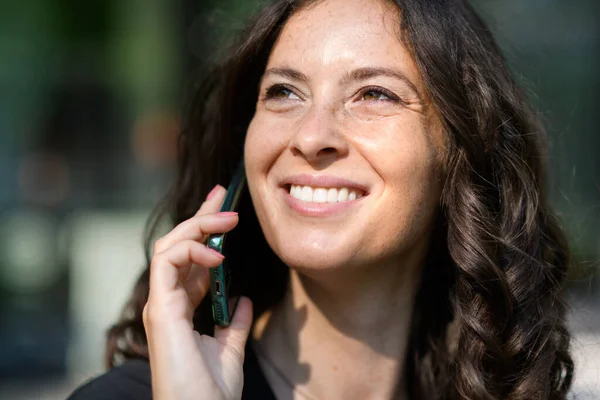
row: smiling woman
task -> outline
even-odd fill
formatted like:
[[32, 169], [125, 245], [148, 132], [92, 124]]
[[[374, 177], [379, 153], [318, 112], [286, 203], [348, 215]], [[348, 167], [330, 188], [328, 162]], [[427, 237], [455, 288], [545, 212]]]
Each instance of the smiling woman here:
[[[569, 263], [568, 248], [546, 201], [543, 130], [511, 77], [487, 28], [463, 0], [336, 0], [304, 1], [280, 0], [264, 8], [236, 46], [199, 87], [179, 143], [179, 178], [156, 215], [170, 215], [176, 228], [156, 242], [149, 265], [139, 281], [122, 320], [109, 333], [108, 364], [129, 360], [76, 391], [72, 399], [129, 398], [183, 399], [188, 398], [240, 399], [565, 399], [573, 371], [561, 288]], [[230, 328], [213, 327], [208, 271], [224, 259], [203, 245], [207, 234], [229, 232], [227, 259], [238, 286], [232, 290], [243, 295]], [[240, 158], [244, 157], [249, 191], [241, 197], [239, 214], [218, 212], [226, 190], [215, 184], [228, 182]]]

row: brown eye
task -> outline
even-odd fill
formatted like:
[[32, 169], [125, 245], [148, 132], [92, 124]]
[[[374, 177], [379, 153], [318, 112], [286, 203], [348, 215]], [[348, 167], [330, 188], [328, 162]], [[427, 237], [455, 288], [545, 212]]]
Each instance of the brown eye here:
[[366, 88], [362, 93], [361, 100], [368, 101], [389, 101], [398, 102], [399, 98], [395, 95], [389, 91], [382, 88]]
[[388, 98], [387, 96], [380, 92], [374, 91], [375, 90], [371, 90], [365, 93], [364, 92], [363, 99], [366, 100], [387, 100]]
[[299, 98], [293, 91], [286, 87], [278, 84], [271, 87], [267, 89], [265, 97], [267, 99], [291, 99], [295, 100]]

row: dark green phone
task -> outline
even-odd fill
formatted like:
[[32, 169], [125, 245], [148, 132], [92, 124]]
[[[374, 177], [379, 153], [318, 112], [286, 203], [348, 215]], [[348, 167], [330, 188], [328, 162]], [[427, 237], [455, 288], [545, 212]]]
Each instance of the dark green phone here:
[[[230, 325], [237, 306], [237, 299], [233, 305], [229, 303], [229, 293], [231, 281], [231, 275], [230, 270], [226, 265], [227, 260], [225, 260], [218, 267], [210, 269], [210, 283], [212, 303], [212, 311], [215, 324], [225, 327]], [[235, 211], [246, 182], [245, 169], [243, 159], [238, 166], [227, 189], [227, 192], [223, 203], [219, 212]], [[217, 251], [222, 254], [227, 233], [210, 235], [207, 241], [207, 246], [212, 249]]]

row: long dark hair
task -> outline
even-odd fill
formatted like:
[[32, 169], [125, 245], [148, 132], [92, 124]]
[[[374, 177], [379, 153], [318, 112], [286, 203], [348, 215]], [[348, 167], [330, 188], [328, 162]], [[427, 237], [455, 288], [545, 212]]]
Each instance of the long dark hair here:
[[[570, 336], [564, 321], [566, 309], [562, 297], [562, 286], [570, 261], [568, 246], [546, 200], [545, 131], [510, 74], [489, 29], [465, 0], [394, 0], [402, 14], [401, 39], [409, 47], [418, 66], [431, 101], [439, 113], [448, 138], [447, 176], [441, 199], [439, 215], [416, 304], [407, 361], [408, 387], [411, 397], [431, 399], [564, 399], [571, 385], [573, 365], [569, 352]], [[227, 184], [242, 153], [246, 130], [254, 113], [260, 79], [275, 40], [290, 15], [314, 1], [278, 0], [266, 6], [219, 64], [205, 74], [194, 95], [179, 141], [178, 179], [150, 221], [148, 232], [148, 243], [158, 221], [168, 214], [175, 225], [192, 216], [214, 184]], [[238, 281], [244, 284], [236, 289], [253, 299], [256, 315], [280, 302], [285, 291], [288, 271], [265, 242], [248, 194], [241, 199], [240, 224], [231, 234], [230, 243], [237, 251], [227, 257]], [[111, 367], [119, 358], [148, 357], [141, 313], [148, 296], [148, 268], [141, 276], [120, 321], [108, 333], [107, 363]], [[208, 297], [196, 311], [194, 323], [197, 330], [211, 335], [213, 327]]]

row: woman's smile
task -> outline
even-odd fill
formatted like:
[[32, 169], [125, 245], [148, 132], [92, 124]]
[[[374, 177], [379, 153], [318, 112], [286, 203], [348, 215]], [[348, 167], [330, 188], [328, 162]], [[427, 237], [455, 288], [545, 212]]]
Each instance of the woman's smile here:
[[281, 181], [280, 188], [280, 193], [288, 207], [294, 212], [304, 216], [321, 217], [335, 215], [344, 212], [350, 208], [359, 204], [359, 200], [368, 194], [368, 186], [364, 184], [360, 183], [334, 175], [323, 175], [297, 174], [288, 176]]

